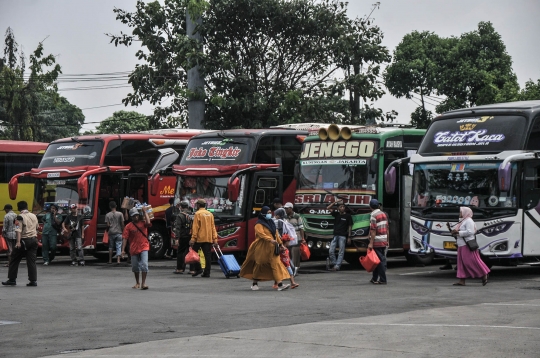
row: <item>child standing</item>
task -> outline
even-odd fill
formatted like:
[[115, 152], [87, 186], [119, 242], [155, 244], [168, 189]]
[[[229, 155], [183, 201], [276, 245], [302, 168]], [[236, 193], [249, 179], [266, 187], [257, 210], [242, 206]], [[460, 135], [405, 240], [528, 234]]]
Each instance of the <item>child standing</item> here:
[[[287, 269], [290, 275], [291, 289], [293, 289], [299, 287], [299, 284], [295, 283], [293, 271], [290, 264], [290, 259], [289, 252], [288, 248], [290, 243], [290, 239], [288, 235], [286, 234], [281, 237], [283, 244], [283, 245], [280, 249], [280, 259], [281, 261]], [[277, 289], [277, 283], [275, 283], [273, 287]]]

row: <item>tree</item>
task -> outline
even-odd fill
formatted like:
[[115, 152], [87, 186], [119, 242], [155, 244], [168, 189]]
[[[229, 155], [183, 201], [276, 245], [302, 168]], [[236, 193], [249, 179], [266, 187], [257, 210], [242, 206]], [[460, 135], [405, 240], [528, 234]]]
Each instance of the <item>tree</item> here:
[[441, 80], [440, 76], [442, 69], [441, 60], [447, 55], [450, 41], [443, 39], [431, 32], [420, 32], [415, 31], [406, 35], [394, 51], [392, 63], [386, 69], [384, 74], [385, 84], [391, 94], [398, 98], [404, 97], [408, 99], [419, 99], [421, 104], [411, 115], [412, 121], [418, 128], [427, 128], [431, 120], [431, 112], [426, 110], [425, 105], [425, 97], [436, 93]]
[[[5, 40], [3, 64], [0, 68], [0, 125], [2, 129], [0, 136], [5, 139], [38, 141], [49, 141], [78, 133], [84, 121], [84, 117], [78, 108], [59, 95], [56, 81], [62, 69], [53, 55], [44, 56], [43, 42], [40, 42], [35, 50], [30, 56], [29, 74], [25, 76], [25, 67], [24, 56], [19, 48], [12, 31], [8, 28]], [[20, 53], [19, 64], [15, 60]]]
[[129, 133], [149, 130], [149, 118], [146, 116], [135, 111], [124, 111], [123, 110], [114, 112], [112, 116], [102, 121], [96, 128], [96, 134], [110, 134]]
[[519, 87], [516, 76], [512, 69], [512, 61], [500, 36], [494, 29], [493, 25], [489, 22], [479, 22], [477, 30], [463, 34], [457, 39], [444, 58], [443, 68], [441, 72], [441, 83], [437, 86], [438, 94], [448, 97], [435, 108], [438, 113], [448, 110], [478, 105], [510, 101], [514, 99]]
[[[271, 0], [209, 0], [202, 17], [202, 24], [197, 27], [203, 38], [203, 52], [199, 51], [199, 44], [187, 36], [185, 19], [186, 7], [191, 1], [169, 0], [162, 5], [157, 1], [146, 4], [138, 0], [136, 12], [131, 13], [116, 8], [117, 19], [132, 28], [132, 34], [110, 35], [112, 44], [129, 46], [139, 40], [145, 49], [137, 52], [137, 57], [145, 63], [136, 66], [129, 80], [134, 90], [122, 101], [126, 104], [139, 105], [145, 100], [157, 106], [150, 127], [161, 125], [172, 114], [176, 114], [185, 126], [187, 120], [187, 102], [194, 95], [187, 90], [186, 82], [187, 72], [195, 63], [199, 65], [206, 84], [204, 98], [206, 102], [205, 127], [215, 129], [239, 127], [265, 127], [286, 123], [317, 121], [350, 123], [359, 119], [351, 113], [360, 108], [344, 98], [348, 91], [353, 91], [352, 102], [357, 98], [377, 99], [384, 93], [377, 78], [380, 63], [390, 60], [387, 49], [380, 45], [382, 33], [367, 20], [348, 19], [345, 2], [329, 0], [301, 0], [293, 1]], [[169, 98], [171, 102], [166, 107], [162, 101]], [[366, 68], [365, 72], [355, 71], [362, 67]]]
[[518, 96], [518, 100], [522, 101], [529, 100], [540, 100], [540, 78], [539, 81], [538, 79], [536, 85], [530, 78], [525, 84], [525, 88], [523, 88], [520, 92]]

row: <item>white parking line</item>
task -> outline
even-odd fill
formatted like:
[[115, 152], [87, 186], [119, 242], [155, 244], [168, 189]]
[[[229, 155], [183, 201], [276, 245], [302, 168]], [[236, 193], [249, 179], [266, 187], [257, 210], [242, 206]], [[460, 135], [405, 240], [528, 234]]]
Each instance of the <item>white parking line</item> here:
[[484, 305], [502, 306], [528, 306], [539, 307], [540, 305], [540, 304], [522, 304], [504, 303], [481, 303]]
[[16, 324], [20, 324], [20, 322], [12, 321], [0, 321], [0, 326], [3, 325]]
[[336, 322], [316, 322], [311, 324], [326, 325], [350, 325], [373, 326], [397, 326], [414, 327], [414, 326], [421, 327], [444, 327], [453, 328], [451, 327], [462, 328], [466, 327], [473, 328], [486, 328], [509, 329], [521, 329], [536, 330], [540, 330], [540, 327], [534, 327], [512, 326], [503, 326], [481, 325], [463, 325], [441, 324], [415, 324], [387, 323], [389, 324], [381, 323], [358, 323]]
[[407, 273], [399, 274], [400, 276], [407, 275], [411, 275], [422, 274], [431, 273], [440, 272], [438, 271], [423, 271], [421, 272], [417, 272]]

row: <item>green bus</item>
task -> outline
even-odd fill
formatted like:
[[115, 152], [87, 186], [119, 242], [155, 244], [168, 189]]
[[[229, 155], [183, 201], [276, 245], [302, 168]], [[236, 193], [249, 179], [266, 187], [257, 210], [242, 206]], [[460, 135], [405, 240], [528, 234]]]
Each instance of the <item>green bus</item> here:
[[[303, 219], [306, 240], [313, 257], [326, 257], [333, 237], [333, 219], [326, 207], [335, 200], [343, 200], [353, 219], [351, 243], [345, 250], [345, 261], [354, 266], [359, 266], [359, 257], [365, 254], [369, 241], [370, 200], [375, 197], [382, 203], [384, 211], [388, 214], [390, 222], [389, 253], [405, 254], [409, 261], [427, 263], [432, 258], [409, 255], [409, 222], [412, 173], [408, 158], [417, 151], [426, 130], [413, 129], [410, 125], [394, 124], [371, 126], [340, 126], [333, 124], [328, 127], [312, 126], [309, 136], [305, 138], [295, 174], [297, 184], [294, 206]], [[396, 168], [398, 181], [393, 192], [388, 194], [384, 187], [384, 169], [390, 166]]]

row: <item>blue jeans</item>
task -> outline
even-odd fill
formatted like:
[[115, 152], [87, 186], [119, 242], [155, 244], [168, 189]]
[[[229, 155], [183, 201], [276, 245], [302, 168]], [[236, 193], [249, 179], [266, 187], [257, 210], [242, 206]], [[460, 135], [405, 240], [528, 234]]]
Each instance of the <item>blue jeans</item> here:
[[120, 233], [118, 234], [109, 234], [109, 250], [113, 251], [112, 250], [116, 249], [116, 255], [120, 256], [122, 251], [121, 249], [122, 245], [122, 234]]
[[143, 251], [139, 254], [131, 256], [132, 270], [132, 272], [148, 272], [148, 251]]
[[375, 247], [374, 250], [380, 260], [380, 262], [377, 266], [373, 272], [372, 280], [375, 281], [383, 282], [387, 282], [386, 273], [387, 266], [386, 251], [386, 247]]
[[[346, 240], [347, 240], [345, 236], [334, 236], [334, 237], [330, 245], [329, 252], [330, 263], [338, 268], [340, 268], [341, 265], [343, 260], [345, 249]], [[335, 253], [336, 245], [340, 246], [339, 247], [338, 257], [336, 261], [336, 258]]]

